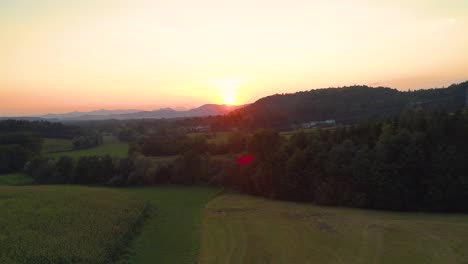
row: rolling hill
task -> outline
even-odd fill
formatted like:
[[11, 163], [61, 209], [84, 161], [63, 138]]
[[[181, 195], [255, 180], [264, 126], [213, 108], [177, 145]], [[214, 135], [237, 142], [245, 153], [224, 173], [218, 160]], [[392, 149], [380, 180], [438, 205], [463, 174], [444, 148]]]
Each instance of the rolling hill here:
[[395, 116], [405, 110], [418, 108], [445, 111], [456, 111], [466, 106], [467, 102], [466, 98], [468, 86], [468, 82], [452, 85], [446, 88], [420, 90], [414, 91], [402, 91], [384, 87], [352, 86], [348, 87], [319, 89], [288, 94], [278, 94], [262, 98], [251, 104], [228, 114], [223, 121], [233, 126], [250, 128], [269, 127], [280, 128], [311, 121], [321, 121], [331, 119], [341, 123], [350, 123], [356, 121], [370, 119], [380, 119]]

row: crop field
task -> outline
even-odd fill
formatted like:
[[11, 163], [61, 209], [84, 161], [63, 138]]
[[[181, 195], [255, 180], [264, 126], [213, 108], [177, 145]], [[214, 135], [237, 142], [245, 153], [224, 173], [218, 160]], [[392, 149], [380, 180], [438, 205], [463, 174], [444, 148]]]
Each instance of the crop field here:
[[[204, 187], [185, 187], [171, 186], [117, 189], [62, 185], [54, 186], [32, 186], [14, 187], [0, 186], [0, 235], [0, 263], [182, 263], [195, 263], [198, 258], [201, 224], [203, 211], [205, 204], [219, 193], [219, 189]], [[24, 174], [10, 174], [13, 176], [28, 179]], [[0, 184], [11, 184], [6, 181]]]
[[133, 240], [127, 255], [123, 257], [119, 263], [137, 263], [141, 264], [166, 263], [175, 263], [180, 264], [197, 262], [200, 239], [200, 232], [203, 209], [208, 201], [212, 199], [219, 191], [219, 189], [204, 187], [163, 186], [159, 187], [137, 188], [126, 189], [131, 194], [140, 199], [148, 202], [148, 216], [137, 237]]
[[62, 156], [68, 156], [76, 159], [82, 156], [101, 155], [110, 155], [117, 158], [123, 158], [127, 156], [129, 147], [127, 143], [120, 142], [112, 137], [106, 136], [104, 139], [104, 143], [98, 146], [90, 148], [69, 151], [43, 154], [48, 157], [55, 158]]
[[327, 207], [267, 200], [244, 195], [229, 194], [220, 196], [210, 202], [205, 210], [202, 231], [199, 264], [223, 263], [284, 263], [288, 264], [311, 263], [409, 263], [468, 263], [468, 215], [453, 215], [391, 212]]
[[127, 192], [108, 189], [72, 186], [29, 186], [25, 187], [0, 187], [0, 263], [113, 263], [124, 250], [134, 232], [135, 227], [142, 221], [146, 206], [144, 202], [134, 198]]
[[7, 174], [0, 174], [0, 186], [16, 186], [29, 185], [33, 184], [33, 179], [25, 174], [23, 173], [9, 173]]
[[68, 151], [72, 150], [73, 146], [72, 145], [72, 141], [69, 139], [48, 138], [44, 138], [42, 148], [42, 152], [43, 154], [50, 153]]

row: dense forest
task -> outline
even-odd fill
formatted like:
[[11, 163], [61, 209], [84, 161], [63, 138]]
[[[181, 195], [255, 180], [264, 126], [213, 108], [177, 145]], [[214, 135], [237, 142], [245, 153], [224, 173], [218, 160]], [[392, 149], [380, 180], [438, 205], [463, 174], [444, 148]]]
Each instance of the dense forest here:
[[78, 126], [72, 125], [66, 125], [61, 123], [44, 121], [35, 121], [17, 120], [10, 119], [6, 120], [0, 120], [0, 133], [32, 133], [44, 138], [62, 138], [71, 139], [78, 136], [83, 135], [84, 132], [83, 129]]
[[24, 132], [19, 133], [4, 133], [0, 134], [0, 173], [11, 172], [21, 170], [26, 162], [35, 156], [38, 155], [41, 149], [42, 139], [36, 135], [30, 133]]
[[259, 128], [263, 127], [278, 128], [289, 127], [293, 124], [299, 124], [303, 122], [333, 119], [341, 123], [351, 123], [365, 119], [383, 119], [396, 116], [404, 110], [420, 108], [442, 111], [454, 111], [464, 106], [468, 82], [441, 89], [434, 89], [411, 91], [405, 92], [383, 87], [373, 88], [365, 86], [353, 86], [349, 87], [320, 89], [290, 94], [279, 94], [263, 98], [254, 103], [227, 115], [227, 122], [233, 122], [239, 126], [249, 128]]
[[[381, 121], [364, 121], [354, 125], [337, 127], [332, 129], [316, 129], [310, 132], [299, 130], [288, 139], [271, 129], [264, 129], [253, 132], [233, 132], [225, 143], [209, 143], [205, 135], [191, 136], [165, 128], [139, 137], [132, 145], [129, 157], [117, 160], [107, 156], [94, 156], [82, 157], [75, 162], [67, 157], [56, 159], [39, 158], [28, 163], [27, 170], [38, 182], [118, 185], [140, 185], [170, 183], [183, 184], [213, 184], [248, 193], [279, 199], [313, 202], [320, 204], [396, 210], [451, 211], [468, 211], [468, 178], [465, 164], [468, 152], [468, 110], [449, 113], [426, 110], [404, 111], [397, 117]], [[160, 164], [153, 158], [163, 155], [177, 155], [175, 162]], [[246, 154], [254, 156], [253, 163], [240, 165], [235, 158]]]
[[237, 168], [225, 184], [247, 192], [266, 196], [293, 200], [314, 201], [319, 204], [402, 210], [431, 210], [466, 211], [468, 207], [465, 202], [468, 197], [468, 179], [465, 163], [468, 157], [468, 112], [450, 114], [434, 113], [421, 111], [402, 114], [400, 118], [378, 123], [363, 123], [351, 127], [332, 130], [321, 130], [308, 134], [300, 132], [292, 136], [288, 142], [283, 142], [276, 132], [267, 130], [254, 134], [248, 150], [258, 159], [252, 166], [245, 168]]

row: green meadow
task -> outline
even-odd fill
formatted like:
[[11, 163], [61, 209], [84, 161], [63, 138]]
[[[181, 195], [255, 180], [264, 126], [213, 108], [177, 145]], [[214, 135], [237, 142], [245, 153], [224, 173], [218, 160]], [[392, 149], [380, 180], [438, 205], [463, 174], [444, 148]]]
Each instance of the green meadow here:
[[[52, 152], [43, 152], [43, 156], [54, 158], [57, 158], [61, 156], [68, 156], [76, 159], [83, 156], [104, 155], [109, 155], [113, 157], [119, 158], [123, 158], [127, 156], [129, 147], [127, 143], [124, 143], [119, 141], [113, 137], [109, 136], [105, 136], [103, 144], [99, 145], [95, 147], [75, 150], [68, 151]], [[50, 139], [45, 141], [45, 150], [49, 150], [52, 149], [51, 145], [53, 145]], [[66, 144], [62, 142], [63, 143], [62, 148]], [[55, 146], [60, 145], [57, 142]], [[60, 147], [56, 147], [57, 150]]]
[[216, 198], [209, 203], [205, 210], [202, 231], [199, 264], [224, 263], [283, 263], [287, 264], [318, 263], [363, 263], [445, 263], [468, 263], [468, 215], [453, 215], [391, 212], [317, 206], [297, 203], [275, 201], [237, 194], [227, 194]]
[[231, 132], [217, 132], [213, 133], [203, 132], [192, 132], [194, 133], [189, 133], [188, 136], [193, 137], [195, 137], [202, 136], [206, 138], [208, 143], [216, 144], [220, 144], [227, 143], [230, 135], [233, 133]]
[[149, 206], [148, 217], [136, 238], [132, 242], [127, 254], [122, 258], [120, 263], [140, 263], [144, 264], [161, 263], [167, 263], [188, 264], [197, 262], [200, 239], [200, 233], [203, 210], [206, 203], [216, 196], [220, 189], [204, 187], [162, 186], [160, 187], [136, 188], [127, 189], [129, 193], [142, 200], [147, 201]]
[[42, 150], [41, 150], [43, 154], [59, 152], [69, 151], [73, 149], [72, 142], [72, 140], [68, 139], [48, 138], [45, 138], [44, 137], [42, 146]]
[[9, 173], [7, 174], [0, 174], [0, 186], [18, 186], [29, 185], [33, 184], [33, 179], [27, 175], [23, 173]]

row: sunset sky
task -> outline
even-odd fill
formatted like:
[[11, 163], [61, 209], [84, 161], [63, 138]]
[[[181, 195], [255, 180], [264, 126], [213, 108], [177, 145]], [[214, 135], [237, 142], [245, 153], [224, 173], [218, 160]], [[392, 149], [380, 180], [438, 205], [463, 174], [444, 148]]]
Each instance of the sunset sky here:
[[468, 0], [384, 0], [380, 1], [248, 0], [152, 0], [0, 0], [0, 115], [26, 115], [100, 109], [156, 109], [162, 107], [194, 107], [206, 103], [242, 104], [252, 102], [266, 95], [325, 87], [359, 84], [394, 87], [402, 90], [446, 86], [452, 83], [468, 80]]

